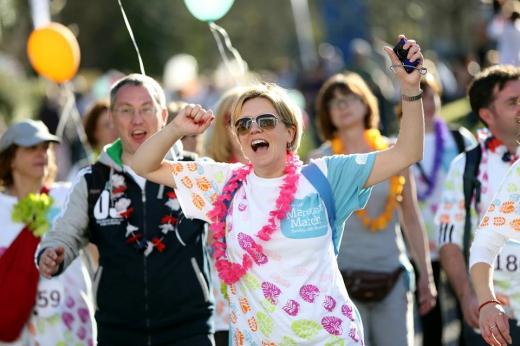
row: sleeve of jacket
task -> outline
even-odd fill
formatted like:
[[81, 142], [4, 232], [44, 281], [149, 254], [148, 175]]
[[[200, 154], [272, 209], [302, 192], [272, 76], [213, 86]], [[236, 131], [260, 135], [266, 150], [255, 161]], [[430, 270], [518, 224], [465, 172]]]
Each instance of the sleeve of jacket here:
[[45, 234], [38, 248], [36, 260], [37, 264], [42, 253], [46, 248], [53, 247], [63, 246], [65, 251], [65, 256], [63, 264], [55, 275], [61, 274], [75, 258], [79, 255], [79, 251], [89, 242], [89, 233], [88, 226], [89, 222], [88, 211], [88, 197], [87, 184], [83, 173], [78, 177], [72, 188], [58, 217], [56, 218], [50, 231]]

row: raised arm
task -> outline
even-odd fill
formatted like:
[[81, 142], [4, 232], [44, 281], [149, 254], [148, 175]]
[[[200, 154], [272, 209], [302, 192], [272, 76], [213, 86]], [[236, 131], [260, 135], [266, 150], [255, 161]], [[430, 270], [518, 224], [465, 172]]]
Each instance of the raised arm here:
[[133, 156], [130, 165], [133, 170], [139, 175], [157, 183], [173, 187], [175, 187], [174, 181], [171, 175], [168, 161], [163, 158], [176, 141], [187, 135], [193, 135], [203, 133], [209, 126], [214, 118], [213, 113], [204, 109], [198, 105], [188, 105], [168, 124], [161, 130], [142, 143]]
[[[389, 149], [379, 152], [376, 157], [374, 165], [365, 185], [367, 187], [378, 183], [396, 174], [422, 158], [423, 152], [424, 126], [422, 100], [420, 99], [413, 101], [406, 100], [406, 97], [412, 97], [420, 94], [420, 80], [421, 76], [418, 69], [409, 74], [402, 68], [395, 68], [395, 73], [400, 82], [401, 92], [404, 97], [402, 102], [403, 114], [400, 125], [400, 129], [396, 144]], [[423, 58], [419, 46], [414, 40], [408, 40], [404, 46], [405, 50], [409, 48], [408, 59], [412, 61], [420, 60], [418, 67], [422, 67]], [[393, 51], [389, 46], [384, 48], [390, 58], [393, 65], [401, 65], [401, 63]]]

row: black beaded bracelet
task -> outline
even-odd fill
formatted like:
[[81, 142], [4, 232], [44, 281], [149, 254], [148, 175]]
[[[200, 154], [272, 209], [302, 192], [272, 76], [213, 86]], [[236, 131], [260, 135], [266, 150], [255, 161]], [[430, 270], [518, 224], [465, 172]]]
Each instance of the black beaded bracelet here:
[[401, 95], [401, 99], [404, 101], [412, 102], [415, 101], [422, 99], [423, 91], [424, 90], [420, 90], [419, 94], [418, 94], [414, 96]]

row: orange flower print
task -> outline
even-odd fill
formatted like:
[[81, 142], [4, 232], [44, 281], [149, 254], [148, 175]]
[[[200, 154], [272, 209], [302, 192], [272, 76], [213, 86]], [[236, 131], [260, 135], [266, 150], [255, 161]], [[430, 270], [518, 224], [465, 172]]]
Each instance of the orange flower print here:
[[192, 193], [192, 202], [194, 206], [200, 210], [201, 210], [204, 208], [205, 204], [204, 199], [199, 195], [194, 193], [193, 195]]
[[237, 317], [235, 313], [233, 312], [235, 311], [231, 311], [230, 316], [230, 321], [234, 324], [236, 324], [237, 320]]
[[248, 323], [249, 327], [252, 332], [256, 332], [258, 330], [258, 326], [255, 318], [253, 317], [249, 319], [248, 318]]
[[494, 212], [496, 208], [496, 205], [493, 203], [491, 203], [488, 209], [488, 212]]
[[452, 209], [453, 206], [452, 203], [446, 202], [444, 205], [444, 210], [448, 210]]
[[215, 193], [210, 196], [210, 200], [212, 204], [218, 199], [219, 195]]
[[480, 227], [488, 227], [489, 225], [489, 218], [488, 216], [484, 216], [481, 222]]
[[173, 163], [175, 164], [171, 164], [170, 169], [173, 174], [176, 175], [181, 172], [183, 171], [183, 165], [179, 163]]
[[186, 188], [191, 189], [193, 187], [193, 183], [191, 179], [187, 176], [186, 176], [182, 178], [181, 181]]
[[496, 226], [503, 226], [505, 223], [505, 218], [503, 217], [498, 216], [493, 218], [493, 225]]
[[187, 164], [187, 167], [189, 171], [193, 172], [197, 171], [197, 164], [193, 162], [191, 162]]
[[518, 218], [513, 220], [512, 220], [510, 224], [514, 231], [520, 231], [520, 219]]
[[204, 177], [201, 177], [196, 179], [196, 184], [198, 188], [204, 192], [207, 192], [211, 187], [211, 185], [209, 181]]
[[264, 341], [264, 339], [262, 342], [262, 346], [277, 346], [276, 343], [272, 342]]
[[465, 202], [464, 200], [460, 200], [458, 204], [459, 204], [459, 209], [464, 210], [465, 208]]
[[464, 215], [461, 213], [457, 213], [455, 216], [455, 220], [459, 222], [464, 221], [465, 219]]
[[239, 346], [243, 346], [244, 344], [244, 335], [241, 331], [237, 329], [235, 335], [235, 345]]
[[440, 217], [440, 223], [446, 224], [450, 223], [450, 218], [449, 214], [442, 214]]
[[251, 310], [248, 302], [247, 298], [244, 297], [239, 299], [241, 309], [244, 314], [245, 314]]
[[234, 284], [230, 284], [232, 285], [229, 285], [230, 292], [234, 295], [236, 295], [236, 288]]
[[514, 202], [512, 201], [507, 201], [503, 203], [502, 204], [500, 208], [500, 212], [507, 214], [512, 213], [515, 209]]

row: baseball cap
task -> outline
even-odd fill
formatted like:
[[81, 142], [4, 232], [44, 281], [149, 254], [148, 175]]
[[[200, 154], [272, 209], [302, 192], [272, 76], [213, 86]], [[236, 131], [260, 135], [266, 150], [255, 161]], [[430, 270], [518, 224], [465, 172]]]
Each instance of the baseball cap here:
[[0, 153], [14, 144], [23, 147], [29, 147], [44, 142], [53, 142], [60, 143], [60, 138], [50, 133], [46, 125], [42, 121], [38, 121], [27, 119], [13, 124], [6, 130], [0, 138]]

